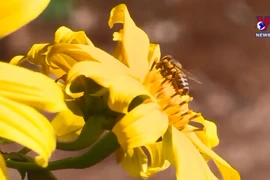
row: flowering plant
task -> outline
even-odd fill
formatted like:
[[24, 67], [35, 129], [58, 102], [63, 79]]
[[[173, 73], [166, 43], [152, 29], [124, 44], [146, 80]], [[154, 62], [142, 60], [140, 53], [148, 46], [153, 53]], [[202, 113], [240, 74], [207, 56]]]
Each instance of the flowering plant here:
[[[75, 31], [63, 26], [58, 29], [52, 42], [33, 45], [26, 55], [15, 56], [9, 63], [0, 63], [1, 68], [0, 73], [0, 111], [1, 117], [0, 136], [6, 140], [19, 143], [26, 147], [20, 152], [3, 153], [0, 157], [0, 179], [7, 179], [6, 167], [18, 169], [23, 175], [27, 173], [29, 179], [34, 172], [39, 172], [43, 176], [52, 176], [51, 171], [62, 169], [77, 168], [85, 168], [96, 164], [111, 154], [115, 152], [117, 162], [122, 165], [131, 176], [146, 178], [166, 169], [171, 165], [175, 167], [177, 180], [190, 180], [217, 179], [208, 166], [207, 162], [212, 159], [220, 171], [224, 180], [240, 180], [239, 173], [211, 149], [219, 144], [216, 125], [212, 122], [207, 120], [199, 113], [192, 111], [189, 107], [189, 103], [192, 99], [185, 90], [186, 86], [179, 80], [185, 75], [178, 63], [166, 56], [162, 59], [159, 45], [151, 43], [146, 33], [136, 25], [130, 15], [126, 5], [120, 4], [111, 10], [108, 24], [111, 29], [117, 23], [123, 24], [123, 28], [113, 34], [113, 40], [117, 42], [114, 53], [110, 54], [95, 46], [83, 31]], [[0, 37], [5, 36], [37, 17], [45, 8], [50, 0], [33, 1], [11, 0], [0, 3], [0, 27]], [[52, 152], [56, 149], [71, 151], [80, 150], [91, 146], [91, 148], [81, 155], [55, 161], [49, 161]], [[40, 73], [30, 71], [20, 66], [25, 60], [42, 68]], [[44, 117], [38, 110], [53, 112], [57, 113], [51, 122]], [[40, 155], [34, 159], [26, 154], [32, 149]], [[50, 78], [51, 73], [56, 76], [56, 81]], [[15, 8], [19, 11], [10, 11]], [[17, 17], [22, 17], [19, 22]]]

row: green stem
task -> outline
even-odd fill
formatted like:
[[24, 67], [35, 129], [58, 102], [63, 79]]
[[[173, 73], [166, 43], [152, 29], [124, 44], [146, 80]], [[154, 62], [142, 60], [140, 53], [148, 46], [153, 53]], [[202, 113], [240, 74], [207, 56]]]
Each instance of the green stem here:
[[23, 148], [19, 151], [17, 152], [20, 154], [26, 154], [30, 152], [32, 150], [26, 147], [25, 147]]
[[80, 134], [77, 139], [71, 142], [57, 142], [57, 149], [69, 151], [74, 151], [83, 149], [90, 146], [96, 142], [96, 141], [104, 131], [104, 127], [103, 127], [106, 120], [106, 117], [102, 115], [94, 115], [90, 117], [89, 117]]
[[[44, 168], [51, 171], [55, 170], [64, 169], [81, 169], [86, 168], [92, 166], [96, 164], [107, 157], [118, 149], [120, 146], [115, 135], [111, 132], [109, 132], [99, 141], [90, 149], [85, 153], [81, 155], [73, 157], [71, 157], [60, 160], [49, 162], [48, 168]], [[43, 169], [34, 163], [26, 162], [19, 162], [7, 159], [6, 162], [7, 167], [16, 169], [27, 170], [34, 170]]]

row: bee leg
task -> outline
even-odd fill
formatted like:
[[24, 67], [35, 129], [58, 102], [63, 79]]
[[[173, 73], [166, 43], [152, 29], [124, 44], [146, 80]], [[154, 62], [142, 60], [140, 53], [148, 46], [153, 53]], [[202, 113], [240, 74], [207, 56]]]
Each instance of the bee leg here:
[[189, 88], [188, 87], [184, 87], [182, 92], [184, 95], [188, 95], [189, 93]]

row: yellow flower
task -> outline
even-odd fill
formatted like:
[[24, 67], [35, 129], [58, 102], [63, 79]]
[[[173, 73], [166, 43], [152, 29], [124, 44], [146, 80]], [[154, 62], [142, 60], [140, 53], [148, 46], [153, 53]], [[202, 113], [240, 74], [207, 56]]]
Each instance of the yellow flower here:
[[[41, 74], [22, 68], [11, 65], [6, 63], [0, 62], [0, 115], [1, 119], [0, 124], [0, 136], [5, 139], [19, 143], [35, 151], [38, 155], [35, 159], [37, 164], [43, 167], [46, 167], [51, 154], [55, 149], [56, 143], [54, 132], [52, 127], [47, 119], [36, 110], [42, 110], [50, 112], [57, 112], [66, 110], [67, 108], [63, 100], [64, 98], [61, 89], [49, 78]], [[50, 1], [48, 0], [41, 0], [37, 1], [33, 0], [26, 1], [22, 0], [10, 0], [0, 2], [0, 38], [5, 36], [20, 28], [22, 26], [35, 18], [43, 11]], [[0, 154], [0, 179], [7, 180], [7, 174], [4, 159]]]
[[40, 1], [32, 0], [26, 0], [28, 1], [22, 0], [9, 0], [7, 1], [1, 1], [0, 6], [0, 38], [1, 38], [15, 31], [29, 22], [36, 18], [47, 6], [49, 4], [50, 0], [38, 0]]
[[[66, 88], [66, 93], [75, 99], [82, 96], [86, 87], [90, 83], [93, 91], [88, 93], [99, 95], [105, 87], [109, 91], [108, 106], [114, 111], [126, 114], [116, 125], [113, 129], [122, 147], [117, 153], [118, 160], [126, 168], [128, 172], [134, 176], [148, 177], [157, 172], [167, 168], [171, 162], [176, 168], [176, 175], [178, 179], [216, 179], [209, 169], [201, 154], [207, 159], [212, 158], [216, 163], [220, 169], [222, 174], [225, 179], [240, 179], [239, 174], [212, 151], [210, 149], [218, 144], [218, 139], [216, 135], [216, 128], [214, 124], [208, 121], [204, 120], [200, 114], [190, 111], [187, 104], [192, 99], [188, 96], [175, 95], [175, 91], [169, 82], [163, 83], [164, 79], [156, 69], [151, 69], [153, 63], [157, 62], [160, 58], [160, 53], [159, 46], [155, 44], [149, 44], [149, 40], [146, 34], [140, 29], [135, 24], [131, 18], [125, 5], [119, 5], [111, 11], [109, 26], [111, 27], [116, 23], [124, 23], [124, 28], [119, 32], [114, 33], [114, 40], [118, 41], [118, 45], [114, 53], [114, 57], [95, 47], [83, 32], [74, 32], [64, 27], [58, 29], [53, 43], [33, 45], [27, 56], [14, 57], [11, 63], [18, 64], [26, 60], [41, 66], [45, 74], [52, 72], [59, 77], [69, 71]], [[64, 140], [69, 139], [79, 134], [79, 126], [85, 125], [81, 120], [77, 122], [67, 121], [67, 118], [62, 118], [69, 114], [73, 116], [68, 110], [63, 115], [59, 114], [53, 123], [59, 137], [63, 137]], [[198, 121], [205, 126], [204, 131], [194, 131], [195, 128], [187, 124], [191, 121]], [[142, 147], [143, 146], [147, 149], [151, 157], [151, 165]], [[148, 101], [136, 107], [139, 104], [148, 98]], [[156, 142], [159, 137], [163, 138], [161, 142]], [[92, 79], [94, 81], [89, 82], [85, 77]], [[191, 170], [198, 173], [190, 173]]]
[[[240, 179], [239, 173], [214, 152], [210, 149], [218, 144], [218, 140], [215, 124], [206, 120], [198, 113], [192, 112], [188, 107], [188, 103], [192, 99], [188, 96], [183, 96], [176, 92], [171, 83], [165, 80], [157, 69], [151, 66], [160, 59], [160, 54], [159, 45], [153, 44], [149, 44], [149, 40], [146, 34], [139, 28], [136, 25], [130, 16], [126, 6], [122, 4], [113, 8], [110, 15], [109, 24], [110, 28], [116, 23], [122, 23], [124, 28], [114, 34], [114, 40], [118, 42], [117, 47], [112, 57], [105, 52], [95, 47], [90, 47], [88, 51], [94, 61], [86, 61], [75, 64], [68, 74], [67, 81], [66, 91], [70, 96], [75, 98], [82, 95], [86, 86], [85, 82], [87, 78], [91, 79], [99, 85], [108, 89], [109, 93], [108, 105], [112, 110], [127, 114], [114, 126], [113, 131], [117, 136], [120, 144], [122, 148], [117, 152], [117, 159], [125, 168], [130, 174], [136, 177], [148, 177], [157, 172], [166, 169], [170, 163], [175, 166], [177, 179], [189, 179], [193, 180], [212, 179], [217, 179], [210, 170], [204, 158], [211, 159], [216, 163], [224, 179], [236, 180]], [[202, 129], [192, 126], [189, 122], [197, 122], [204, 126]], [[150, 161], [144, 150], [145, 147], [150, 155]], [[126, 67], [120, 66], [117, 60], [121, 61]], [[162, 141], [156, 141], [162, 136]]]

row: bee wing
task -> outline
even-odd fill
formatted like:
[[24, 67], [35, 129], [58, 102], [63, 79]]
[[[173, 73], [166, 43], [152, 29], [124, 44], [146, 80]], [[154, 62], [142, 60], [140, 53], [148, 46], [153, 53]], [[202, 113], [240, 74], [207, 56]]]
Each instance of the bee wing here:
[[193, 75], [193, 74], [182, 68], [181, 71], [190, 79], [200, 84], [202, 84], [198, 79], [198, 78]]

